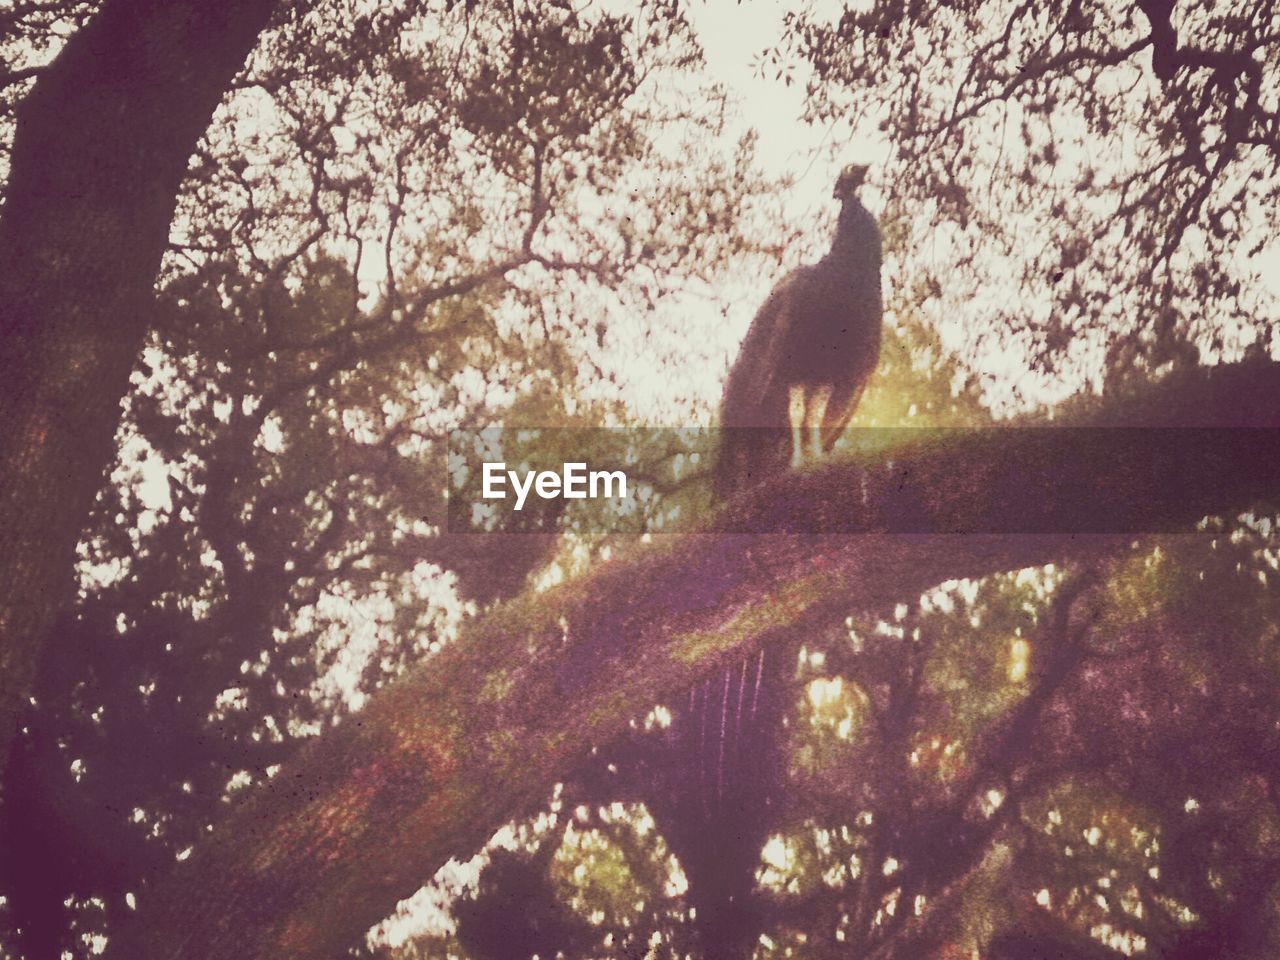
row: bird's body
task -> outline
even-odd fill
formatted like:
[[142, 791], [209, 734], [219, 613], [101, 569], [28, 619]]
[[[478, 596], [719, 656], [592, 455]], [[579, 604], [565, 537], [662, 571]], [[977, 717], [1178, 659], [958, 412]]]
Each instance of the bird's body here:
[[[879, 357], [881, 333], [881, 241], [875, 220], [855, 196], [867, 168], [851, 165], [840, 175], [834, 195], [843, 203], [832, 248], [820, 261], [794, 270], [775, 287], [752, 322], [725, 385], [721, 410], [722, 438], [714, 478], [718, 495], [727, 497], [829, 451], [849, 421]], [[704, 956], [718, 960], [742, 960], [752, 955], [764, 919], [754, 887], [761, 847], [776, 825], [786, 779], [785, 718], [791, 706], [798, 639], [781, 632], [755, 655], [709, 679], [690, 692], [688, 706], [677, 715], [670, 730], [672, 769], [653, 803], [654, 814], [686, 871]]]
[[721, 412], [722, 442], [716, 473], [717, 490], [725, 496], [829, 450], [849, 421], [866, 382], [878, 362], [881, 334], [881, 242], [877, 223], [855, 195], [866, 168], [850, 167], [842, 174], [835, 193], [843, 202], [831, 250], [819, 261], [793, 270], [776, 286], [754, 318], [724, 387]]

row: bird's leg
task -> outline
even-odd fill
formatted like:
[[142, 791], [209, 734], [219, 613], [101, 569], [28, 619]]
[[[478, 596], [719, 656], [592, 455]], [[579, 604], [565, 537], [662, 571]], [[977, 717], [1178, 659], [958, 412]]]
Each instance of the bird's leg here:
[[806, 393], [804, 385], [791, 385], [788, 390], [788, 419], [791, 431], [791, 456], [790, 461], [791, 469], [799, 469], [804, 461], [804, 429], [806, 417]]
[[810, 394], [805, 413], [805, 424], [810, 451], [810, 460], [821, 461], [824, 452], [822, 432], [829, 402], [833, 392], [833, 388], [830, 384], [819, 387]]
[[[846, 423], [837, 427], [833, 427], [826, 430], [822, 441], [822, 448], [824, 453], [829, 452], [840, 438], [847, 423], [846, 417]], [[850, 411], [856, 410], [865, 391], [865, 383], [857, 388], [850, 397], [846, 409]]]

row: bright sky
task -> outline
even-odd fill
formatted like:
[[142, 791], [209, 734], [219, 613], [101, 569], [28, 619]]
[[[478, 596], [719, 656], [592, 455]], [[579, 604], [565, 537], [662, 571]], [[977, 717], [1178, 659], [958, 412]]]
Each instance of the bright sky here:
[[[761, 52], [777, 43], [782, 34], [784, 13], [796, 5], [775, 0], [755, 0], [748, 6], [723, 1], [691, 6], [689, 11], [704, 49], [710, 74], [731, 89], [743, 105], [743, 120], [760, 130], [759, 157], [769, 173], [794, 173], [800, 175], [794, 192], [797, 205], [815, 210], [831, 203], [830, 192], [839, 164], [827, 158], [815, 159], [815, 152], [830, 141], [830, 132], [804, 124], [799, 119], [803, 109], [803, 83], [785, 84], [760, 74], [756, 62]], [[883, 155], [883, 148], [876, 148], [870, 139], [850, 145], [848, 159], [877, 160]], [[828, 2], [817, 6], [837, 13], [841, 5]]]
[[[610, 329], [609, 356], [622, 371], [629, 401], [640, 416], [667, 425], [688, 425], [684, 410], [665, 406], [671, 397], [694, 397], [714, 411], [726, 371], [757, 308], [786, 271], [821, 254], [827, 245], [836, 210], [830, 193], [840, 167], [852, 161], [878, 163], [887, 158], [888, 147], [869, 129], [849, 141], [847, 131], [814, 127], [802, 122], [804, 70], [798, 68], [792, 85], [760, 74], [759, 55], [778, 43], [783, 31], [783, 14], [797, 4], [770, 0], [752, 0], [748, 3], [713, 0], [687, 8], [704, 50], [709, 78], [729, 89], [736, 106], [729, 135], [734, 138], [751, 129], [758, 131], [757, 159], [767, 176], [792, 176], [795, 181], [786, 198], [789, 214], [795, 221], [815, 224], [810, 241], [774, 270], [721, 278], [709, 299], [695, 294], [663, 307], [658, 314], [616, 318]], [[821, 0], [812, 8], [836, 16], [844, 4]], [[872, 212], [879, 212], [881, 198], [870, 188], [863, 195]], [[719, 311], [728, 303], [727, 318]]]

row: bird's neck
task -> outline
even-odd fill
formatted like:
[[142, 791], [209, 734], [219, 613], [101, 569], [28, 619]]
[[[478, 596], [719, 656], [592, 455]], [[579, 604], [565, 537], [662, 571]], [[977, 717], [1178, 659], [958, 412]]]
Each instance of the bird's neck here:
[[880, 248], [878, 228], [873, 217], [856, 197], [849, 197], [844, 202], [838, 219], [836, 231], [828, 257], [844, 260], [854, 259], [879, 264]]

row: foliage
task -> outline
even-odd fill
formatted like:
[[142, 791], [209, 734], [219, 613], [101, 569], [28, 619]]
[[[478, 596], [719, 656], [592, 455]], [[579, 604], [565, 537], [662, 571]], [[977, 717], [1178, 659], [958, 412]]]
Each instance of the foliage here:
[[[1274, 195], [1280, 170], [1276, 114], [1280, 13], [1273, 3], [1196, 4], [1077, 2], [1042, 5], [978, 0], [944, 5], [886, 2], [850, 7], [832, 22], [815, 13], [789, 13], [786, 39], [770, 60], [781, 74], [794, 70], [796, 58], [813, 68], [806, 89], [810, 118], [821, 123], [880, 126], [890, 154], [877, 176], [911, 227], [900, 279], [941, 327], [953, 343], [1001, 400], [1034, 400], [1049, 386], [1068, 384], [1204, 358], [1235, 358], [1253, 342], [1270, 347], [1266, 318], [1275, 300], [1260, 292], [1258, 254], [1276, 234]], [[1009, 366], [995, 361], [1013, 356], [1030, 371], [1010, 395]]]
[[[1112, 957], [1135, 950], [1152, 957], [1196, 956], [1208, 943], [1239, 956], [1274, 943], [1280, 847], [1276, 847], [1277, 801], [1268, 773], [1275, 760], [1277, 602], [1268, 582], [1278, 551], [1271, 523], [1250, 521], [1199, 536], [1146, 541], [1093, 573], [1029, 570], [981, 581], [948, 583], [883, 617], [855, 615], [842, 626], [811, 633], [799, 657], [795, 703], [789, 714], [790, 787], [756, 874], [765, 899], [757, 918], [757, 957], [869, 955], [1020, 956], [1055, 943], [1065, 957]], [[567, 956], [626, 956], [640, 932], [660, 951], [701, 952], [692, 927], [687, 879], [667, 856], [645, 808], [618, 802], [650, 791], [653, 757], [645, 743], [663, 729], [662, 708], [636, 727], [636, 737], [588, 765], [538, 819], [574, 831], [599, 823], [595, 841], [562, 847], [543, 877], [573, 878], [565, 899], [595, 936], [560, 943]], [[433, 935], [406, 955], [432, 955]], [[616, 905], [645, 904], [639, 916]]]
[[[381, 688], [452, 640], [461, 619], [527, 589], [531, 573], [589, 571], [639, 535], [704, 519], [706, 436], [624, 429], [592, 432], [592, 454], [629, 457], [654, 497], [623, 535], [602, 536], [599, 506], [531, 514], [493, 538], [449, 535], [441, 464], [451, 428], [536, 427], [503, 435], [511, 459], [556, 464], [590, 427], [633, 425], [602, 351], [628, 317], [648, 324], [663, 297], [782, 252], [792, 226], [758, 222], [778, 202], [755, 165], [753, 139], [725, 140], [725, 92], [699, 84], [697, 42], [677, 5], [653, 0], [635, 8], [440, 2], [285, 4], [190, 163], [146, 348], [127, 399], [117, 461], [82, 539], [79, 600], [56, 624], [0, 808], [0, 881], [13, 955], [88, 954], [247, 791]], [[783, 731], [789, 777], [759, 858], [748, 948], [760, 956], [1026, 956], [1035, 949], [1075, 956], [1263, 956], [1277, 942], [1280, 827], [1275, 524], [1263, 515], [1211, 520], [1200, 537], [1144, 539], [1091, 570], [1038, 569], [945, 584], [894, 610], [850, 610], [779, 641], [796, 659]], [[880, 120], [894, 155], [875, 175], [887, 187], [892, 329], [854, 427], [989, 425], [992, 400], [1044, 399], [1044, 385], [1104, 385], [1269, 344], [1268, 313], [1250, 258], [1275, 230], [1277, 25], [1274, 5], [1221, 7], [878, 3], [827, 22], [796, 13], [774, 63], [807, 60], [812, 121]], [[384, 955], [674, 957], [706, 952], [690, 910], [698, 897], [662, 802], [674, 779], [660, 764], [672, 709], [659, 705], [557, 787], [543, 809], [486, 849], [434, 927]], [[4, 13], [3, 124], [66, 33], [92, 14], [92, 5], [36, 3]], [[1035, 372], [1024, 380], [995, 369], [997, 355]]]
[[[763, 189], [749, 145], [719, 140], [724, 104], [713, 90], [695, 115], [669, 92], [675, 78], [694, 75], [699, 52], [678, 10], [657, 2], [623, 15], [553, 6], [511, 12], [505, 5], [408, 4], [353, 12], [338, 3], [287, 7], [219, 111], [184, 184], [154, 321], [117, 438], [120, 454], [81, 543], [80, 600], [51, 630], [48, 657], [7, 778], [13, 786], [0, 813], [5, 917], [21, 955], [82, 952], [126, 916], [151, 879], [198, 842], [241, 793], [410, 664], [448, 640], [466, 611], [517, 591], [557, 544], [549, 516], [544, 535], [481, 539], [446, 535], [441, 454], [448, 429], [534, 422], [545, 427], [600, 422], [604, 403], [579, 398], [576, 384], [620, 303], [638, 311], [741, 251], [732, 203]], [[37, 66], [90, 10], [39, 4], [6, 13], [7, 43]], [[670, 172], [693, 151], [703, 161], [678, 180]], [[15, 102], [30, 84], [10, 76]]]

